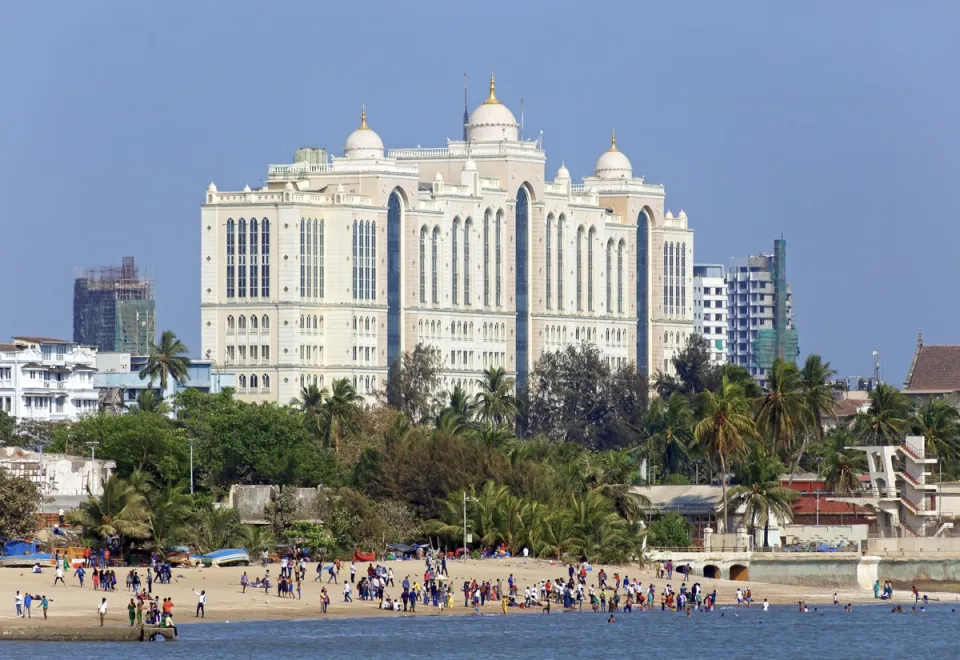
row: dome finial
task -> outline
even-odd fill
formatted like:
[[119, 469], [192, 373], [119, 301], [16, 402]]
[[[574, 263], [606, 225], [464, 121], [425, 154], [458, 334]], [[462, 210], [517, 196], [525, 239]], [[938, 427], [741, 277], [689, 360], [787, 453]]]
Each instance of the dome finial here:
[[611, 141], [611, 145], [608, 151], [613, 152], [617, 152], [618, 150], [616, 143], [615, 129], [613, 129], [612, 132]]
[[489, 95], [488, 99], [484, 101], [484, 104], [499, 104], [499, 102], [495, 95], [495, 80], [493, 71], [491, 71], [491, 75], [489, 87]]
[[365, 105], [362, 105], [361, 118], [361, 124], [358, 130], [369, 130], [366, 120]]

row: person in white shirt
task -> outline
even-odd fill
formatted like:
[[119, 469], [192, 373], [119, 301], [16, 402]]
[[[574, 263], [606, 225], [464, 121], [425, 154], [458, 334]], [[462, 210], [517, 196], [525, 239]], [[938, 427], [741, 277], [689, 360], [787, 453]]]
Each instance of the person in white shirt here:
[[100, 627], [103, 627], [108, 608], [107, 599], [104, 597], [98, 607], [98, 612], [100, 620]]
[[195, 589], [194, 592], [198, 597], [198, 601], [195, 616], [195, 618], [205, 618], [205, 606], [207, 598], [204, 590], [198, 593]]
[[23, 618], [23, 605], [24, 601], [23, 597], [18, 590], [15, 597], [16, 613], [16, 618]]
[[64, 573], [62, 567], [58, 564], [56, 571], [56, 575], [53, 587], [59, 582], [65, 586]]
[[353, 602], [351, 596], [352, 588], [350, 583], [346, 582], [344, 584], [344, 602]]
[[736, 591], [736, 599], [738, 607], [742, 604], [742, 590], [738, 588]]
[[527, 563], [527, 561], [529, 554], [529, 550], [527, 547], [523, 547], [523, 563]]
[[768, 611], [769, 605], [768, 600], [766, 599], [764, 599], [763, 604], [763, 611]]

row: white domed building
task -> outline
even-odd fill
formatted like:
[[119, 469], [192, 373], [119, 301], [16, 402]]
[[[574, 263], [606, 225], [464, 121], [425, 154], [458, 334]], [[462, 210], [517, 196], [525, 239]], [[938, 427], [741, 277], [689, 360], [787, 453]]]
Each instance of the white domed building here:
[[462, 140], [447, 140], [445, 147], [387, 149], [362, 108], [360, 126], [348, 134], [342, 156], [330, 158], [321, 148], [301, 148], [292, 164], [269, 165], [266, 188], [229, 192], [209, 187], [201, 213], [202, 259], [202, 351], [235, 375], [239, 399], [289, 403], [306, 384], [328, 385], [336, 378], [348, 378], [364, 396], [384, 389], [389, 364], [421, 343], [438, 349], [444, 360], [444, 388], [476, 389], [475, 381], [487, 367], [502, 367], [524, 388], [540, 355], [582, 342], [595, 343], [613, 369], [636, 363], [645, 373], [672, 372], [671, 358], [682, 348], [693, 329], [693, 235], [686, 218], [666, 216], [664, 186], [645, 184], [613, 137], [589, 176], [576, 184], [563, 163], [552, 181], [546, 181], [546, 155], [539, 140], [526, 140], [515, 115], [497, 96], [492, 75], [486, 99], [465, 117]]

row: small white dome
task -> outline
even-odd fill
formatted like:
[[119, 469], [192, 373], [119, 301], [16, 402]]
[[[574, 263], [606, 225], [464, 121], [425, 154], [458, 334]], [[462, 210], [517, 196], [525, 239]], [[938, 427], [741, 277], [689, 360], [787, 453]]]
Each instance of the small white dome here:
[[251, 189], [248, 184], [245, 184], [244, 189], [243, 187], [243, 192], [251, 192]]
[[435, 174], [434, 181], [438, 182], [442, 182], [443, 178], [440, 172], [439, 171]]
[[570, 171], [566, 168], [564, 163], [562, 163], [561, 166], [557, 172], [555, 179], [560, 180], [570, 179]]
[[517, 141], [519, 137], [519, 126], [512, 112], [495, 97], [495, 80], [491, 74], [489, 97], [471, 113], [466, 128], [468, 142], [489, 142], [506, 140]]
[[290, 191], [294, 190], [294, 187], [292, 183], [288, 181], [285, 185], [284, 189], [288, 191]]
[[610, 148], [600, 156], [595, 167], [595, 176], [602, 179], [628, 179], [633, 178], [632, 166], [626, 155], [619, 151], [616, 146], [615, 131], [612, 135]]
[[345, 189], [342, 183], [337, 183], [335, 191], [338, 193], [344, 193]]
[[214, 182], [212, 181], [211, 181], [208, 187], [208, 192], [217, 192], [217, 188]]
[[687, 215], [683, 209], [682, 208], [677, 216], [677, 218], [682, 219], [686, 219], [687, 217]]
[[465, 162], [463, 166], [462, 171], [476, 171], [477, 169], [476, 163], [469, 157]]
[[669, 219], [673, 219], [674, 217], [672, 211], [669, 209], [668, 208], [665, 214], [665, 218]]
[[378, 134], [367, 126], [365, 108], [362, 108], [361, 121], [361, 125], [349, 135], [346, 141], [344, 149], [344, 155], [349, 158], [383, 158], [384, 154], [384, 146]]

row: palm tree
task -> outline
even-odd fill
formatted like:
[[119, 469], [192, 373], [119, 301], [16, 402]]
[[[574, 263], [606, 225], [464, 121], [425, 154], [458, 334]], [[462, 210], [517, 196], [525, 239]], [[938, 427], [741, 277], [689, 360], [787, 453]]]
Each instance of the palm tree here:
[[121, 546], [127, 545], [130, 541], [150, 538], [150, 512], [145, 498], [129, 483], [118, 476], [114, 475], [103, 482], [103, 493], [99, 496], [94, 496], [88, 487], [88, 496], [71, 515], [71, 520], [82, 525], [85, 537], [101, 543], [112, 537], [120, 537]]
[[198, 515], [193, 532], [193, 540], [200, 549], [207, 551], [218, 549], [235, 547], [244, 538], [239, 516], [236, 509], [219, 508], [202, 510]]
[[869, 394], [870, 405], [867, 411], [857, 415], [854, 425], [856, 432], [865, 442], [880, 445], [898, 443], [906, 430], [909, 411], [909, 401], [900, 391], [889, 385], [881, 383]]
[[263, 550], [272, 550], [277, 542], [268, 527], [257, 525], [244, 525], [241, 530], [241, 545], [249, 552], [251, 556], [256, 555]]
[[315, 412], [319, 409], [323, 402], [325, 397], [325, 390], [318, 387], [316, 383], [310, 383], [301, 387], [299, 398], [295, 398], [291, 400], [290, 405], [299, 408], [304, 412]]
[[185, 540], [188, 534], [188, 523], [191, 513], [192, 498], [184, 492], [182, 487], [168, 484], [152, 499], [152, 511], [150, 519], [150, 527], [154, 548], [161, 549]]
[[697, 425], [694, 432], [696, 441], [706, 446], [709, 453], [717, 456], [720, 462], [723, 505], [723, 517], [724, 533], [728, 528], [727, 503], [727, 460], [746, 451], [745, 437], [756, 437], [756, 427], [750, 415], [750, 404], [739, 385], [729, 381], [727, 377], [723, 376], [718, 392], [708, 391], [703, 393], [703, 407], [705, 416]]
[[322, 412], [323, 436], [326, 446], [334, 445], [335, 449], [339, 452], [339, 442], [342, 427], [349, 429], [353, 428], [358, 407], [363, 401], [363, 397], [357, 394], [353, 386], [347, 378], [341, 378], [333, 381], [330, 393], [322, 405]]
[[827, 491], [850, 496], [860, 490], [860, 485], [858, 476], [867, 469], [866, 453], [849, 448], [856, 444], [856, 440], [849, 430], [842, 428], [837, 428], [825, 437], [820, 474], [825, 480], [825, 487]]
[[761, 445], [757, 445], [752, 452], [743, 472], [741, 484], [731, 489], [724, 513], [726, 518], [727, 508], [735, 513], [741, 509], [753, 535], [757, 521], [762, 521], [764, 528], [763, 548], [769, 547], [769, 521], [772, 516], [780, 525], [785, 524], [792, 520], [792, 512], [791, 503], [798, 495], [794, 490], [781, 486], [778, 477], [783, 468], [782, 463], [774, 456], [769, 456]]
[[171, 408], [169, 403], [158, 397], [152, 389], [144, 389], [138, 393], [136, 399], [137, 405], [133, 412], [161, 414], [169, 413]]
[[484, 376], [476, 381], [481, 390], [475, 395], [478, 421], [488, 425], [501, 426], [514, 419], [518, 413], [520, 408], [518, 399], [513, 393], [515, 383], [513, 379], [507, 377], [505, 370], [501, 367], [491, 367], [484, 371]]
[[544, 520], [542, 532], [542, 540], [540, 546], [534, 549], [536, 553], [555, 557], [559, 562], [564, 555], [575, 551], [582, 545], [577, 536], [578, 532], [569, 510], [553, 510]]
[[660, 397], [650, 403], [646, 416], [646, 424], [650, 434], [647, 440], [645, 450], [647, 457], [661, 465], [664, 475], [680, 473], [689, 461], [690, 446], [693, 440], [693, 412], [688, 398], [676, 391], [666, 402]]
[[775, 455], [780, 449], [789, 452], [792, 448], [797, 430], [801, 429], [804, 424], [803, 394], [801, 390], [801, 376], [796, 364], [776, 358], [773, 362], [763, 394], [754, 420], [759, 431], [768, 438], [771, 450]]
[[946, 401], [939, 399], [928, 398], [914, 412], [910, 420], [910, 427], [915, 434], [924, 436], [928, 445], [935, 451], [936, 455], [946, 461], [955, 460], [960, 452], [960, 412]]
[[803, 441], [799, 451], [792, 462], [788, 487], [792, 487], [793, 479], [806, 448], [811, 433], [815, 434], [818, 441], [824, 438], [823, 419], [834, 414], [836, 406], [831, 387], [830, 380], [836, 375], [836, 371], [831, 368], [829, 362], [824, 362], [820, 356], [815, 354], [809, 354], [800, 373], [800, 385], [802, 393], [802, 404], [807, 414], [807, 420], [808, 427], [803, 435]]
[[175, 382], [184, 383], [189, 377], [190, 359], [184, 356], [189, 352], [187, 348], [176, 336], [171, 330], [164, 330], [159, 343], [151, 343], [150, 354], [147, 363], [140, 372], [140, 379], [150, 379], [151, 384], [159, 377], [161, 388], [161, 398], [166, 395], [167, 389], [168, 377], [172, 377]]

